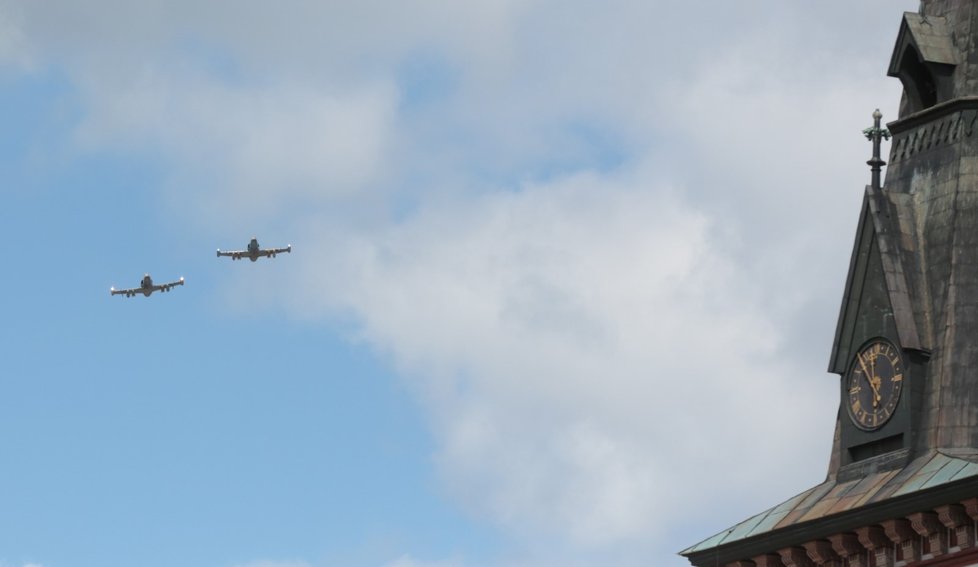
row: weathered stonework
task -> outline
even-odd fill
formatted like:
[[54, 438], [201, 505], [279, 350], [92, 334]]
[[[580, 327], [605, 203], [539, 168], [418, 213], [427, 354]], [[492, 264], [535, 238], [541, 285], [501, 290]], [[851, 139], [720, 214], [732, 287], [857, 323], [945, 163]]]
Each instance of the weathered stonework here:
[[948, 115], [935, 121], [925, 123], [908, 131], [895, 135], [891, 144], [889, 163], [891, 167], [919, 154], [933, 150], [937, 150], [973, 137], [978, 131], [978, 108], [972, 109], [955, 111]]

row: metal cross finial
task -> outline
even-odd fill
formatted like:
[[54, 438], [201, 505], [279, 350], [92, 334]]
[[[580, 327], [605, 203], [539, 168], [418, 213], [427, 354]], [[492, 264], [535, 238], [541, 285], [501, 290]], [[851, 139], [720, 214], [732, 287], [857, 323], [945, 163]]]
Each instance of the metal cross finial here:
[[882, 139], [890, 140], [891, 135], [887, 128], [881, 128], [881, 123], [882, 115], [878, 108], [873, 112], [874, 126], [863, 130], [863, 133], [867, 139], [873, 142], [873, 157], [866, 163], [871, 166], [872, 174], [872, 186], [874, 190], [881, 190], [880, 174], [882, 166], [887, 164], [880, 157]]

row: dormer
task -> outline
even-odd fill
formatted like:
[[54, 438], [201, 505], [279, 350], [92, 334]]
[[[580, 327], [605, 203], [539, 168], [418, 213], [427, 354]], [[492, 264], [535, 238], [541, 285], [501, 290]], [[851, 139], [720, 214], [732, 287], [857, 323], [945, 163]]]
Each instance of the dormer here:
[[954, 36], [946, 18], [907, 12], [904, 16], [890, 63], [888, 75], [899, 78], [904, 88], [905, 107], [901, 109], [901, 117], [921, 111], [955, 97], [953, 73], [959, 62], [959, 54], [954, 45]]

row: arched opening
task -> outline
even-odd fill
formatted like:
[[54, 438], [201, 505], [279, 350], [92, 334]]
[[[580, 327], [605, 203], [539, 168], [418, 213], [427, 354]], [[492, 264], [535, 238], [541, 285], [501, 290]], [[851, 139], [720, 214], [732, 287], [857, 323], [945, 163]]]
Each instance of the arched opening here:
[[916, 112], [934, 106], [937, 102], [937, 87], [932, 73], [922, 61], [916, 49], [911, 45], [907, 45], [902, 58], [899, 73], [899, 77], [905, 89], [910, 107], [910, 112]]

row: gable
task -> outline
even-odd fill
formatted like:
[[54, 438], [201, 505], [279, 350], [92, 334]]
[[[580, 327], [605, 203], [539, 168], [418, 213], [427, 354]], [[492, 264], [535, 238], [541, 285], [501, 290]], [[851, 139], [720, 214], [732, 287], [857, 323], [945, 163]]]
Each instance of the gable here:
[[889, 71], [892, 75], [899, 70], [900, 59], [903, 55], [908, 44], [912, 44], [915, 48], [924, 62], [949, 65], [956, 65], [958, 61], [958, 53], [954, 47], [952, 32], [945, 17], [927, 16], [912, 12], [906, 12], [903, 17], [903, 21], [891, 59]]
[[882, 191], [867, 187], [862, 208], [829, 364], [829, 372], [844, 374], [855, 350], [868, 339], [881, 336], [889, 338], [905, 349], [923, 350], [914, 317], [907, 275], [904, 271], [900, 252], [894, 242], [899, 232], [892, 208]]
[[929, 16], [908, 12], [904, 16], [888, 69], [888, 75], [899, 78], [904, 87], [905, 99], [909, 106], [909, 112], [914, 113], [948, 100], [953, 97], [953, 81], [951, 76], [959, 58], [959, 53], [954, 44], [954, 37], [945, 17]]

